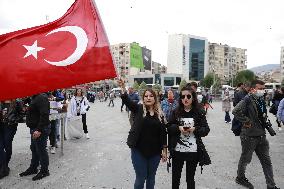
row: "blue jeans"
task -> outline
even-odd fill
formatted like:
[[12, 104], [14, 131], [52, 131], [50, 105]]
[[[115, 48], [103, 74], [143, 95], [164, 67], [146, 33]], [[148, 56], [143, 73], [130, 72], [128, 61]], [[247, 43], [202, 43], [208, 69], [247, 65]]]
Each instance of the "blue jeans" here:
[[8, 168], [8, 165], [11, 158], [12, 152], [12, 144], [15, 133], [16, 135], [17, 127], [15, 126], [10, 126], [6, 125], [2, 124], [4, 125], [0, 125], [0, 169], [3, 168], [5, 169]]
[[48, 154], [46, 149], [47, 143], [47, 139], [50, 132], [50, 127], [48, 127], [43, 130], [41, 134], [37, 139], [33, 139], [32, 136], [32, 135], [35, 130], [33, 129], [30, 130], [31, 136], [31, 144], [30, 148], [32, 152], [32, 157], [31, 161], [30, 168], [34, 169], [34, 170], [38, 168], [39, 164], [41, 165], [41, 171], [46, 172], [44, 171], [48, 171], [49, 161], [49, 159]]
[[231, 122], [231, 120], [230, 115], [228, 111], [226, 111], [225, 114], [225, 121], [230, 122]]
[[143, 189], [144, 187], [145, 179], [146, 181], [146, 189], [154, 189], [155, 182], [155, 178], [156, 172], [160, 162], [161, 156], [159, 155], [154, 156], [150, 158], [145, 158], [137, 149], [133, 148], [131, 150], [131, 156], [132, 162], [136, 175], [135, 183], [134, 185], [134, 189]]

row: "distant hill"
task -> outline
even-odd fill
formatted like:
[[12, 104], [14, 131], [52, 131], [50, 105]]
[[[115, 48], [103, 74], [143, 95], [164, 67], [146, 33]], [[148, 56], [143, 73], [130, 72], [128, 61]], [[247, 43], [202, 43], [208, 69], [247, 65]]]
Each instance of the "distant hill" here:
[[264, 65], [251, 68], [249, 70], [253, 71], [254, 73], [267, 72], [274, 70], [280, 69], [280, 64], [266, 64], [268, 65]]

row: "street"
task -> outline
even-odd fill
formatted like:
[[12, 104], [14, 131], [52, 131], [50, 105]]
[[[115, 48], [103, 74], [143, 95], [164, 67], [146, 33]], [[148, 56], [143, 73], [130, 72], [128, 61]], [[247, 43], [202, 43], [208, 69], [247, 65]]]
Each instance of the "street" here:
[[[121, 189], [131, 189], [133, 186], [135, 175], [130, 156], [130, 150], [126, 144], [126, 140], [130, 126], [128, 119], [127, 112], [120, 112], [121, 99], [117, 97], [114, 101], [115, 107], [107, 107], [109, 101], [100, 103], [97, 99], [91, 106], [91, 110], [87, 113], [87, 122], [89, 133], [91, 139], [82, 138], [77, 140], [68, 140], [64, 142], [64, 156], [60, 157], [60, 148], [57, 148], [57, 154], [49, 154], [50, 160], [50, 176], [38, 181], [32, 181], [32, 176], [20, 177], [18, 174], [28, 168], [31, 157], [31, 153], [29, 148], [30, 140], [29, 130], [25, 124], [20, 124], [13, 143], [13, 153], [11, 161], [9, 165], [11, 170], [10, 175], [0, 180], [0, 189], [30, 189], [34, 188], [41, 189], [45, 188], [64, 189], [70, 188]], [[240, 141], [239, 137], [235, 137], [230, 129], [232, 125], [224, 123], [224, 111], [222, 113], [221, 102], [213, 102], [213, 110], [209, 109], [207, 118], [211, 131], [208, 136], [203, 139], [212, 161], [211, 165], [205, 166], [202, 175], [199, 165], [196, 171], [196, 189], [240, 189], [244, 188], [235, 183], [237, 166], [241, 151]], [[284, 188], [284, 130], [280, 134], [276, 127], [275, 117], [269, 116], [277, 135], [273, 137], [267, 135], [270, 145], [270, 154], [272, 159], [275, 181], [278, 187]], [[257, 189], [266, 189], [266, 185], [264, 176], [261, 165], [254, 153], [251, 163], [247, 167], [246, 176]], [[166, 171], [166, 163], [160, 163], [156, 177], [156, 189], [171, 189], [171, 174]], [[185, 169], [182, 174], [181, 185], [180, 189], [186, 189], [185, 176]]]

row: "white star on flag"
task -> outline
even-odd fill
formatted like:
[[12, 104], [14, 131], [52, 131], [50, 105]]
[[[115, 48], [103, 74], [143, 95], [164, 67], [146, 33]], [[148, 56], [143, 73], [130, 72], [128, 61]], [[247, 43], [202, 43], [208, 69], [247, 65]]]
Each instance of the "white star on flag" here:
[[38, 47], [37, 44], [37, 39], [33, 44], [32, 46], [22, 45], [28, 50], [24, 57], [25, 58], [31, 55], [35, 57], [37, 60], [37, 52], [45, 49], [46, 48]]

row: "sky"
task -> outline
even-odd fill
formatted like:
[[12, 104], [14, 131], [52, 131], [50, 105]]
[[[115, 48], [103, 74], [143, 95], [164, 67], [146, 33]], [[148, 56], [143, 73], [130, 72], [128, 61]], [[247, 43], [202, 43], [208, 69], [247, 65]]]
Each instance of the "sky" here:
[[[111, 44], [138, 42], [141, 46], [145, 46], [152, 51], [152, 60], [167, 65], [168, 34], [187, 34], [199, 36], [207, 38], [209, 42], [220, 43], [239, 48], [247, 49], [247, 56], [248, 68], [268, 64], [280, 64], [280, 47], [284, 45], [284, 14], [283, 10], [284, 4], [284, 0], [174, 0], [95, 0], [96, 4]], [[64, 14], [75, 0], [0, 0], [0, 34], [47, 23], [47, 19], [50, 21], [56, 20]]]

